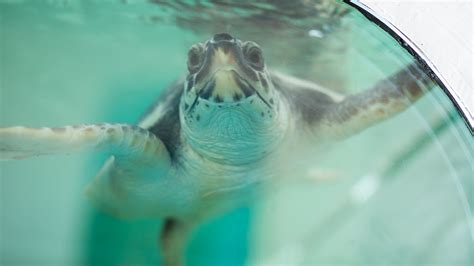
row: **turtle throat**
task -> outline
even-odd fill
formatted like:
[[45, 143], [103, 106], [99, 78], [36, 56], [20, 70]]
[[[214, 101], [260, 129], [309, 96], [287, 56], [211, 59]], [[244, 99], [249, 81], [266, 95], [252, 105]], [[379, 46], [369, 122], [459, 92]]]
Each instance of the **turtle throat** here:
[[232, 165], [239, 165], [257, 162], [275, 150], [277, 144], [281, 142], [283, 136], [286, 128], [285, 119], [281, 116], [282, 112], [277, 108], [277, 104], [271, 105], [262, 101], [258, 94], [253, 95], [239, 101], [231, 103], [217, 102], [197, 96], [190, 112], [181, 112], [180, 117], [183, 127], [183, 131], [186, 142], [190, 145], [192, 149], [205, 158], [221, 164]]

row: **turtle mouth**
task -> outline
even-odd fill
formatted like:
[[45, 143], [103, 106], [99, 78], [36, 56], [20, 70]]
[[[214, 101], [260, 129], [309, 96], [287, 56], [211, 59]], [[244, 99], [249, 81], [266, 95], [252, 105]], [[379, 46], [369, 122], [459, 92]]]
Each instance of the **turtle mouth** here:
[[[235, 80], [239, 87], [244, 93], [246, 97], [244, 98], [247, 98], [253, 95], [257, 95], [258, 98], [266, 105], [271, 109], [272, 108], [270, 104], [267, 101], [253, 85], [240, 75], [238, 71], [232, 70], [234, 73]], [[244, 92], [248, 92], [248, 96], [247, 93]], [[244, 100], [243, 98], [242, 101]]]
[[[212, 100], [218, 103], [238, 103], [256, 94], [264, 103], [270, 107], [270, 105], [254, 86], [238, 70], [231, 66], [227, 66], [215, 70], [205, 82], [197, 93], [197, 97], [207, 100]], [[228, 101], [225, 101], [226, 97]]]
[[[267, 106], [271, 109], [271, 105], [267, 101], [252, 84], [245, 79], [235, 68], [230, 66], [228, 67], [220, 68], [214, 71], [197, 92], [195, 97], [188, 112], [192, 111], [198, 103], [200, 99], [213, 104], [217, 104], [221, 107], [225, 105], [234, 106], [238, 106], [245, 101], [247, 101], [250, 97], [254, 96], [262, 101]], [[231, 90], [222, 84], [226, 84], [232, 88]]]

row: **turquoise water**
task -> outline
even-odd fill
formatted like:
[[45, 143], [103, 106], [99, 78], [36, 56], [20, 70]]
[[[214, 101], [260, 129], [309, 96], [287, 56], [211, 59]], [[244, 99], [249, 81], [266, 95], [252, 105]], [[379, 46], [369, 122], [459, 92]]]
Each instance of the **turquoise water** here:
[[[108, 122], [134, 123], [161, 92], [175, 80], [185, 74], [187, 50], [193, 43], [207, 39], [216, 32], [227, 31], [240, 38], [259, 42], [264, 50], [269, 67], [309, 79], [344, 93], [360, 91], [412, 61], [411, 57], [385, 33], [343, 4], [319, 8], [319, 13], [306, 6], [278, 7], [238, 4], [220, 5], [217, 14], [214, 6], [206, 2], [202, 6], [176, 5], [158, 1], [0, 1], [0, 90], [0, 125], [54, 126], [72, 124]], [[301, 169], [302, 180], [285, 184], [267, 193], [261, 201], [206, 222], [191, 241], [187, 254], [190, 265], [285, 265], [344, 264], [349, 265], [418, 264], [468, 265], [472, 262], [473, 154], [474, 142], [464, 123], [442, 91], [438, 87], [407, 111], [315, 156], [313, 168]], [[2, 264], [89, 265], [157, 265], [159, 258], [156, 246], [157, 232], [161, 222], [152, 220], [128, 221], [119, 220], [94, 209], [81, 192], [102, 163], [105, 155], [82, 155], [40, 157], [23, 161], [1, 162], [0, 197], [0, 260]], [[315, 178], [314, 172], [323, 172], [328, 178]]]

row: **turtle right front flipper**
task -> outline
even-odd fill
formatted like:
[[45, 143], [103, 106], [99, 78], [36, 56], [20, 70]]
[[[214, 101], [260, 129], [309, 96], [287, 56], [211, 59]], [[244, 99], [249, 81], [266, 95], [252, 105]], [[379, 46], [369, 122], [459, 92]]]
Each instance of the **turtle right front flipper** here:
[[114, 215], [124, 217], [132, 217], [155, 216], [164, 209], [159, 208], [161, 201], [161, 195], [170, 190], [168, 178], [171, 165], [171, 160], [166, 147], [161, 140], [151, 132], [136, 126], [120, 124], [101, 124], [97, 125], [68, 126], [59, 128], [44, 128], [6, 127], [0, 128], [0, 159], [5, 160], [19, 159], [48, 154], [65, 154], [81, 152], [102, 152], [112, 155], [86, 190], [88, 195], [98, 207]]
[[17, 126], [13, 127], [0, 127], [0, 160], [4, 160], [21, 159], [29, 157], [50, 154], [66, 154], [87, 151], [105, 152], [119, 156], [125, 156], [134, 160], [157, 160], [163, 163], [169, 163], [170, 161], [165, 145], [152, 133], [147, 130], [135, 126], [122, 124], [100, 124], [96, 125], [90, 125], [70, 126], [54, 128], [43, 127], [41, 128], [33, 128]]

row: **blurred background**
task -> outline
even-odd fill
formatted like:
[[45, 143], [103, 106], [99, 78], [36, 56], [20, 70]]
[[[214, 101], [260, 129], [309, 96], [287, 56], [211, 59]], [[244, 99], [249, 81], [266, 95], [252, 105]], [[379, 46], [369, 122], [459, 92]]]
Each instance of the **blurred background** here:
[[[186, 73], [186, 52], [193, 43], [206, 40], [215, 33], [228, 32], [242, 40], [254, 40], [261, 45], [269, 68], [310, 80], [343, 93], [360, 92], [413, 61], [412, 57], [391, 37], [345, 3], [330, 1], [264, 1], [259, 3], [234, 1], [95, 1], [51, 0], [37, 1], [3, 0], [0, 4], [0, 125], [55, 126], [86, 123], [135, 123], [163, 89]], [[450, 101], [438, 87], [407, 111], [360, 134], [316, 153], [310, 164], [305, 164], [281, 184], [270, 186], [259, 201], [206, 222], [193, 237], [186, 256], [190, 265], [381, 265], [473, 265], [473, 224], [474, 140]], [[40, 157], [22, 161], [0, 161], [0, 264], [8, 265], [158, 265], [156, 239], [162, 220], [123, 221], [94, 209], [83, 194], [83, 189], [100, 167], [107, 155], [81, 154], [77, 155]]]

